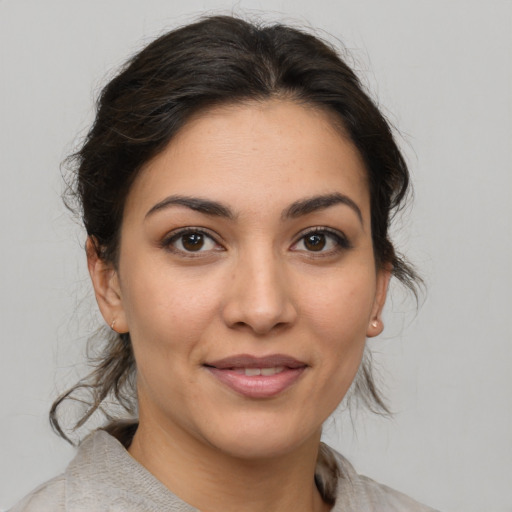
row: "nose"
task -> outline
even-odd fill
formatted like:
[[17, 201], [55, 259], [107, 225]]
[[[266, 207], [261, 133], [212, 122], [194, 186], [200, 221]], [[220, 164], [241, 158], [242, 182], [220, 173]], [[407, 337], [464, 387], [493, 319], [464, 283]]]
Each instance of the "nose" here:
[[282, 265], [276, 256], [268, 254], [264, 255], [259, 250], [259, 254], [253, 254], [239, 260], [234, 267], [231, 281], [227, 287], [227, 296], [222, 313], [224, 321], [230, 328], [251, 330], [256, 335], [264, 335], [291, 326], [297, 318], [297, 309], [292, 297], [291, 284], [287, 279]]

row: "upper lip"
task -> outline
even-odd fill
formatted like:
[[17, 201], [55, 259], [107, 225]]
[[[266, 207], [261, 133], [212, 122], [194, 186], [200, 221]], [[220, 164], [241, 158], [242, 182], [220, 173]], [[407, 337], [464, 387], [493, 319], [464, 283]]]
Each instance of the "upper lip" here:
[[207, 366], [214, 367], [218, 369], [243, 368], [270, 368], [283, 366], [294, 369], [308, 366], [303, 362], [298, 360], [290, 356], [282, 354], [277, 354], [261, 357], [254, 356], [247, 354], [240, 354], [213, 361], [209, 361], [204, 364]]

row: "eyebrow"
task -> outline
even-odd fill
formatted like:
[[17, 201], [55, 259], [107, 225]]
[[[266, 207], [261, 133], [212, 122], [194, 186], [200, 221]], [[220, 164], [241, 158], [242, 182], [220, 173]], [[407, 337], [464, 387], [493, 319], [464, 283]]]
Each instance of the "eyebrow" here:
[[186, 196], [174, 195], [166, 198], [155, 205], [147, 212], [145, 218], [150, 216], [159, 211], [175, 205], [184, 206], [195, 211], [212, 216], [222, 217], [234, 220], [235, 216], [230, 208], [218, 202], [200, 198]]
[[283, 213], [282, 218], [296, 218], [316, 211], [325, 209], [338, 204], [342, 204], [351, 208], [356, 214], [363, 225], [363, 217], [360, 209], [356, 203], [349, 197], [340, 193], [334, 193], [323, 195], [315, 196], [297, 201], [291, 204]]
[[[357, 204], [352, 199], [345, 195], [340, 193], [334, 193], [332, 194], [320, 195], [299, 200], [293, 203], [283, 211], [282, 216], [283, 219], [297, 218], [301, 216], [331, 207], [338, 204], [342, 204], [351, 208], [356, 214], [363, 225], [363, 219], [361, 211]], [[155, 204], [146, 214], [146, 218], [161, 210], [174, 206], [183, 206], [207, 215], [226, 218], [232, 220], [236, 218], [235, 214], [228, 206], [216, 201], [195, 197], [176, 195], [172, 195]]]

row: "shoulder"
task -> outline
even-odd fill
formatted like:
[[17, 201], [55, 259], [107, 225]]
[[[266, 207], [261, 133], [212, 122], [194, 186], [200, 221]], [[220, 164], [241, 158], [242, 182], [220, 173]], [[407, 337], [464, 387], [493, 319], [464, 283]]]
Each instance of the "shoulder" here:
[[436, 512], [435, 510], [418, 502], [406, 495], [389, 487], [357, 473], [349, 461], [333, 449], [324, 445], [325, 452], [329, 453], [337, 468], [335, 502], [332, 512], [358, 511], [363, 510], [370, 512]]
[[[110, 443], [106, 433], [97, 431], [84, 440], [80, 445], [75, 456], [66, 469], [64, 473], [43, 484], [34, 490], [13, 507], [9, 512], [66, 512], [87, 509], [82, 507], [83, 501], [95, 506], [89, 510], [97, 510], [99, 505], [97, 497], [103, 490], [102, 485], [97, 485], [97, 481], [101, 481], [105, 479], [108, 468], [109, 448]], [[94, 499], [94, 504], [90, 501]]]
[[433, 509], [417, 502], [417, 501], [402, 493], [385, 485], [379, 483], [365, 476], [359, 475], [360, 483], [369, 500], [376, 510], [384, 512], [437, 512]]
[[60, 512], [65, 511], [65, 475], [60, 475], [40, 486], [34, 490], [16, 505], [8, 511], [10, 512]]
[[44, 484], [32, 492], [8, 512], [137, 512], [141, 510], [155, 512], [196, 512], [196, 510], [183, 502], [129, 455], [123, 444], [110, 434], [101, 429], [93, 433], [80, 444], [77, 454], [67, 468], [64, 474]]

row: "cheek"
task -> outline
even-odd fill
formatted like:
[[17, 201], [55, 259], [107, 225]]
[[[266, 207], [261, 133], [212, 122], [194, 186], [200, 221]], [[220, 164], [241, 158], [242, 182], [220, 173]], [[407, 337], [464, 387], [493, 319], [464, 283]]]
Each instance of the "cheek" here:
[[339, 339], [340, 337], [349, 341], [351, 337], [359, 338], [358, 334], [365, 334], [374, 304], [375, 292], [375, 277], [362, 267], [361, 271], [332, 273], [324, 279], [321, 285], [310, 286], [302, 299], [302, 310], [304, 315], [315, 327], [321, 333], [328, 339], [332, 338]]
[[125, 281], [123, 289], [123, 300], [134, 350], [140, 349], [141, 355], [145, 358], [156, 356], [171, 361], [185, 358], [196, 348], [215, 316], [219, 300], [218, 294], [219, 286], [217, 277], [213, 273], [208, 280], [199, 275], [195, 276], [164, 267], [152, 272], [141, 270], [147, 268], [159, 268], [158, 266], [131, 264], [133, 271]]
[[157, 276], [131, 274], [127, 287], [131, 291], [126, 297], [128, 323], [137, 366], [139, 399], [143, 396], [148, 397], [151, 403], [159, 404], [160, 409], [168, 411], [179, 410], [179, 404], [187, 397], [194, 402], [195, 389], [194, 382], [198, 375], [192, 369], [202, 358], [206, 345], [208, 330], [214, 322], [218, 299], [211, 287], [202, 282], [180, 279], [179, 275], [168, 275], [162, 272]]
[[350, 277], [333, 275], [317, 292], [310, 290], [308, 299], [304, 301], [304, 320], [315, 337], [315, 358], [321, 369], [322, 381], [320, 386], [322, 395], [329, 403], [329, 407], [336, 407], [350, 386], [358, 370], [365, 346], [367, 329], [372, 310], [375, 290], [375, 278], [366, 272], [359, 274], [353, 272]]

